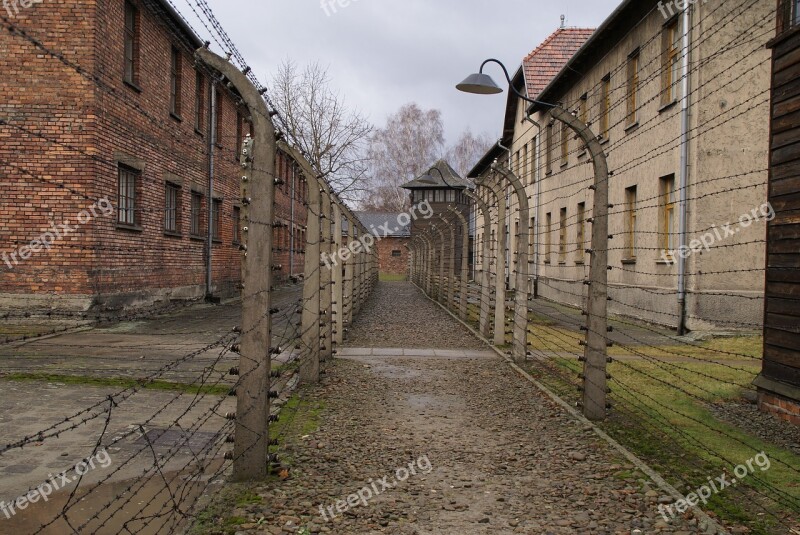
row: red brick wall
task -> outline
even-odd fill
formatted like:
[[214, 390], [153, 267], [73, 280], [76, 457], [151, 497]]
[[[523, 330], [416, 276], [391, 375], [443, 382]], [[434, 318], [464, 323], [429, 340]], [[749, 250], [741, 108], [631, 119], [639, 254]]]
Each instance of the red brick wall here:
[[[304, 270], [306, 228], [307, 224], [307, 182], [295, 162], [284, 153], [279, 151], [276, 162], [276, 175], [284, 182], [276, 186], [275, 193], [275, 213], [276, 223], [283, 225], [274, 229], [273, 236], [273, 250], [274, 258], [273, 263], [281, 268], [274, 272], [275, 283], [279, 284], [288, 281], [290, 276], [302, 274]], [[294, 243], [292, 248], [292, 236], [294, 236]], [[294, 213], [291, 209], [294, 204]]]
[[[376, 242], [379, 261], [379, 270], [381, 273], [394, 274], [408, 274], [409, 253], [405, 246], [409, 243], [409, 238], [385, 238]], [[393, 251], [400, 251], [401, 255], [398, 257], [391, 256]]]
[[[0, 32], [0, 118], [8, 117], [12, 126], [0, 125], [0, 251], [10, 254], [45, 231], [54, 222], [75, 221], [78, 213], [100, 198], [107, 198], [117, 207], [117, 170], [119, 162], [141, 169], [137, 190], [136, 228], [120, 228], [116, 216], [94, 218], [69, 236], [10, 269], [0, 258], [0, 294], [17, 296], [15, 304], [23, 305], [32, 295], [79, 296], [92, 305], [115, 307], [173, 298], [201, 296], [204, 291], [206, 234], [208, 201], [210, 76], [205, 75], [203, 129], [195, 131], [195, 92], [194, 45], [175, 31], [176, 25], [137, 0], [132, 1], [139, 9], [140, 47], [138, 89], [123, 83], [124, 0], [101, 0], [72, 3], [35, 4], [11, 20], [49, 47], [97, 78], [97, 84], [8, 31]], [[240, 205], [240, 194], [237, 133], [250, 130], [246, 123], [241, 126], [235, 97], [223, 88], [219, 91], [220, 127], [215, 154], [214, 198], [221, 200], [220, 239], [214, 242], [212, 280], [217, 294], [232, 296], [240, 279], [240, 250], [234, 239], [234, 206]], [[173, 44], [181, 50], [181, 116], [170, 115], [170, 52]], [[165, 183], [169, 181], [180, 186], [177, 234], [164, 232]], [[203, 193], [200, 236], [190, 236], [191, 191]], [[289, 221], [289, 181], [277, 191], [276, 221]], [[297, 236], [306, 224], [304, 203], [295, 202]], [[275, 256], [288, 275], [288, 245]], [[15, 126], [44, 134], [55, 144], [21, 132]], [[274, 233], [279, 237], [287, 230], [276, 226]]]
[[800, 425], [800, 404], [796, 401], [766, 391], [760, 390], [758, 394], [758, 398], [759, 406], [761, 410], [775, 415], [781, 419], [787, 421], [796, 425]]
[[[59, 223], [72, 219], [92, 202], [56, 185], [63, 182], [79, 192], [91, 194], [94, 169], [93, 161], [80, 154], [26, 133], [16, 127], [32, 130], [57, 142], [70, 143], [82, 149], [91, 147], [95, 134], [94, 108], [92, 104], [94, 85], [58, 60], [46, 55], [27, 40], [2, 28], [0, 39], [0, 117], [11, 124], [0, 126], [0, 251], [6, 254], [13, 267], [0, 260], [0, 293], [89, 290], [89, 277], [85, 266], [92, 260], [92, 253], [86, 248], [90, 243], [91, 225], [85, 225], [67, 239], [53, 245], [49, 252], [40, 252], [14, 266], [10, 255], [45, 231], [52, 221]], [[63, 52], [65, 60], [80, 64], [91, 72], [94, 68], [92, 37], [95, 7], [91, 1], [68, 4], [37, 4], [20, 10], [11, 20], [46, 46]]]

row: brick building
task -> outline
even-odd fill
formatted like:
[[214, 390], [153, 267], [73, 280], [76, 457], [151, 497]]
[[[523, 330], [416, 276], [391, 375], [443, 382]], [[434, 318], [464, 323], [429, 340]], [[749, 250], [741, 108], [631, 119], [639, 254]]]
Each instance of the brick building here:
[[[0, 155], [0, 254], [0, 302], [5, 308], [86, 310], [131, 307], [207, 295], [206, 276], [210, 270], [211, 291], [216, 297], [233, 295], [240, 280], [240, 196], [238, 155], [242, 138], [251, 128], [237, 96], [216, 80], [219, 75], [194, 64], [193, 51], [203, 44], [165, 0], [100, 0], [65, 4], [37, 4], [19, 9], [9, 21], [27, 33], [3, 31], [0, 35]], [[275, 226], [276, 248], [284, 277], [302, 261], [288, 255], [304, 235], [304, 184], [295, 167], [279, 155], [276, 172], [284, 182], [277, 190], [276, 219], [287, 224], [294, 219], [294, 226]], [[206, 252], [210, 225], [213, 238], [209, 271]]]
[[380, 274], [399, 275], [404, 275], [408, 273], [409, 259], [409, 252], [407, 248], [411, 235], [410, 225], [400, 225], [402, 213], [371, 212], [356, 212], [355, 214], [361, 223], [375, 235], [378, 239], [375, 246], [378, 254], [379, 270]]
[[273, 264], [277, 267], [273, 273], [276, 284], [296, 281], [302, 276], [304, 269], [307, 220], [307, 208], [308, 188], [306, 180], [298, 164], [285, 152], [279, 149], [276, 160], [276, 176], [280, 179], [275, 190], [275, 227], [273, 231]]

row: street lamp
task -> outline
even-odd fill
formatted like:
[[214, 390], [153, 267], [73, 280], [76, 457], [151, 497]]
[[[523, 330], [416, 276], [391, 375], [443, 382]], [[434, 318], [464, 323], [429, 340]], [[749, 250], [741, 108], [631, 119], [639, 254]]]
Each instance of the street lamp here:
[[[594, 188], [592, 246], [588, 251], [591, 255], [589, 280], [584, 282], [589, 286], [587, 314], [588, 320], [584, 370], [583, 407], [585, 417], [599, 421], [606, 417], [606, 392], [607, 334], [608, 330], [607, 319], [608, 229], [608, 213], [609, 205], [607, 160], [599, 141], [587, 124], [557, 105], [531, 99], [516, 89], [504, 64], [496, 59], [487, 59], [482, 63], [478, 73], [472, 74], [456, 86], [458, 90], [469, 93], [485, 95], [502, 93], [502, 89], [483, 70], [488, 63], [496, 63], [501, 67], [512, 92], [521, 99], [534, 105], [549, 109], [551, 116], [573, 130], [582, 140], [591, 154], [594, 167]], [[513, 180], [513, 172], [502, 173]]]

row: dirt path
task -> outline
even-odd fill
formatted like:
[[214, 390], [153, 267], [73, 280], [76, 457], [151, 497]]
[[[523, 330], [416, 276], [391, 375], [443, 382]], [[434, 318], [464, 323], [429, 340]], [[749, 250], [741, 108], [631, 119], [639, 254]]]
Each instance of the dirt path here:
[[[304, 398], [324, 403], [319, 431], [307, 434], [288, 432], [282, 448], [293, 469], [288, 480], [252, 488], [264, 502], [239, 509], [235, 514], [250, 520], [263, 518], [260, 526], [253, 523], [238, 526], [238, 532], [283, 533], [504, 534], [567, 534], [698, 533], [684, 521], [667, 525], [656, 510], [660, 494], [641, 483], [639, 475], [590, 432], [528, 384], [493, 353], [472, 349], [451, 352], [412, 351], [362, 350], [344, 349], [319, 386], [301, 391]], [[407, 285], [380, 285], [372, 301], [351, 330], [351, 341], [376, 347], [427, 342], [431, 348], [453, 348], [454, 336], [462, 347], [481, 347], [461, 326]], [[390, 306], [397, 315], [382, 329], [378, 325]], [[299, 429], [308, 415], [301, 412], [285, 416], [297, 420]], [[418, 332], [402, 331], [404, 324], [414, 324]]]

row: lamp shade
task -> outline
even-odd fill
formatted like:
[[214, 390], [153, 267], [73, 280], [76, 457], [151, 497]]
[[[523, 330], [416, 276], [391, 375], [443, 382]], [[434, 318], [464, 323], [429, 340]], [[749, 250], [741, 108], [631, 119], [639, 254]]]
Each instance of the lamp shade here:
[[463, 81], [456, 86], [457, 89], [464, 92], [476, 94], [496, 94], [504, 92], [494, 81], [489, 75], [479, 73], [475, 73], [470, 75]]
[[425, 184], [436, 185], [438, 184], [437, 180], [429, 173], [426, 174], [418, 178], [417, 181], [418, 182]]

